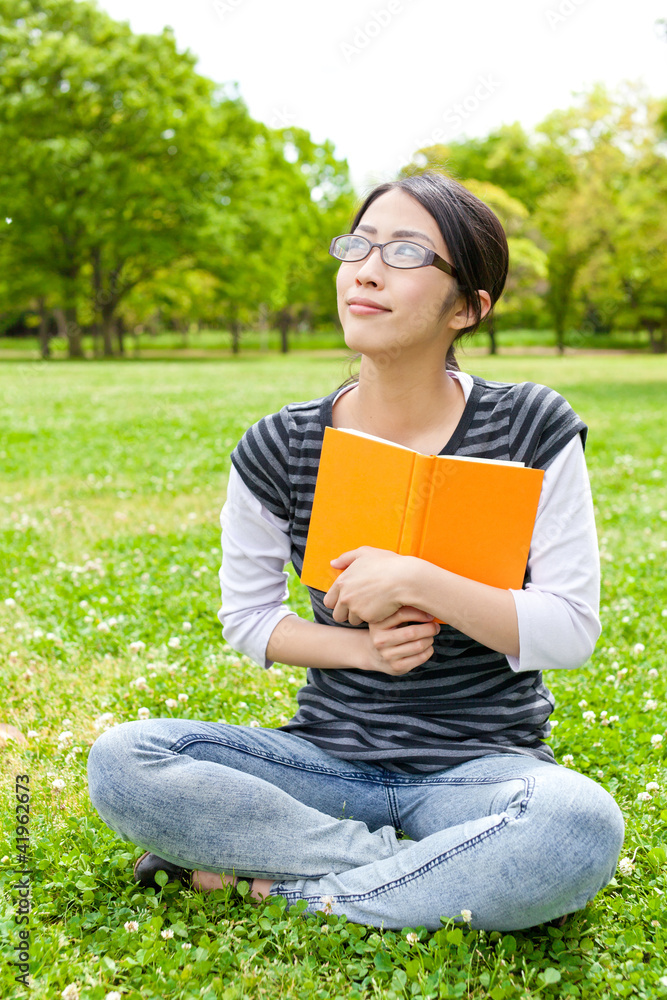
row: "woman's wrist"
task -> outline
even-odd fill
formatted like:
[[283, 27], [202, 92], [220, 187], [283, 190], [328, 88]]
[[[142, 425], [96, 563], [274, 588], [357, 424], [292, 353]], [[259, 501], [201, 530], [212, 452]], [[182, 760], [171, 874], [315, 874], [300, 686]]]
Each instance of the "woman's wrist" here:
[[353, 668], [367, 670], [370, 664], [368, 630], [325, 625], [307, 620], [294, 615], [289, 615], [278, 622], [269, 639], [266, 649], [266, 657], [270, 660], [296, 666], [310, 667], [320, 669], [348, 669]]

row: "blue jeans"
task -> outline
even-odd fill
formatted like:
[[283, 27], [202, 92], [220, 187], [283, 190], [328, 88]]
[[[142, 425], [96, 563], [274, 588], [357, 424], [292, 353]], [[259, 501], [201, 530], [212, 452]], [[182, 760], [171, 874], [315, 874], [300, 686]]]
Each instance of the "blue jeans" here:
[[491, 755], [428, 775], [400, 775], [376, 765], [337, 759], [295, 735], [277, 730], [181, 719], [158, 719], [123, 723], [101, 734], [91, 749], [88, 762], [90, 797], [102, 820], [122, 838], [183, 867], [274, 880], [269, 893], [285, 896], [290, 905], [305, 898], [310, 912], [325, 909], [359, 923], [396, 929], [408, 926], [438, 929], [441, 917], [460, 918], [461, 910], [471, 910], [473, 928], [508, 930], [530, 927], [581, 908], [613, 877], [624, 834], [623, 818], [612, 796], [589, 778], [562, 766], [518, 754]]

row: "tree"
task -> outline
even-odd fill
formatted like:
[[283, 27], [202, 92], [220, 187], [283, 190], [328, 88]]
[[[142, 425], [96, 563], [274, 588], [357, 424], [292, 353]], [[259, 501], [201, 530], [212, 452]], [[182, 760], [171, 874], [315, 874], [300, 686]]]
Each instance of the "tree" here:
[[102, 331], [105, 353], [111, 353], [113, 323], [120, 303], [133, 287], [159, 270], [193, 253], [210, 203], [223, 202], [226, 183], [225, 167], [238, 147], [227, 142], [225, 122], [248, 117], [240, 101], [215, 100], [215, 85], [194, 73], [194, 56], [178, 53], [170, 28], [158, 36], [133, 35], [126, 25], [116, 23], [89, 3], [70, 0], [5, 0], [0, 40], [4, 61], [0, 85], [0, 143], [11, 152], [0, 180], [0, 197], [13, 223], [3, 234], [4, 252], [48, 285], [56, 283], [60, 318], [70, 340], [70, 356], [82, 356], [79, 317], [84, 303]]

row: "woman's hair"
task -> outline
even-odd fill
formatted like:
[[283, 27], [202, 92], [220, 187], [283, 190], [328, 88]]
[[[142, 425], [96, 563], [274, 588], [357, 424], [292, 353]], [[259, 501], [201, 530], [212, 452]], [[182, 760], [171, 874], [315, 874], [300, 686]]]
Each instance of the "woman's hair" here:
[[453, 344], [465, 335], [472, 335], [482, 322], [479, 289], [487, 290], [491, 299], [490, 317], [494, 306], [503, 291], [507, 275], [509, 255], [507, 240], [502, 224], [490, 208], [458, 182], [439, 172], [429, 170], [397, 180], [380, 184], [369, 193], [356, 213], [348, 231], [353, 233], [367, 209], [376, 198], [394, 188], [404, 190], [418, 201], [436, 221], [457, 272], [457, 288], [443, 302], [440, 318], [450, 309], [456, 297], [463, 296], [466, 304], [473, 314], [473, 323], [459, 331], [447, 354], [446, 367], [450, 370], [459, 370]]

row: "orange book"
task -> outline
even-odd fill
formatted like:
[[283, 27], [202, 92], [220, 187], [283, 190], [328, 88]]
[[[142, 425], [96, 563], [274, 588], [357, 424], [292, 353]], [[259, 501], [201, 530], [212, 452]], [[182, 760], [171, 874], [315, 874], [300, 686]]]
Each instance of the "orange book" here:
[[502, 589], [522, 588], [544, 472], [519, 463], [457, 456], [425, 455], [400, 445], [356, 431], [326, 427], [301, 578], [305, 585], [327, 592], [341, 571], [330, 567], [330, 560], [363, 544], [421, 558], [454, 573]]

